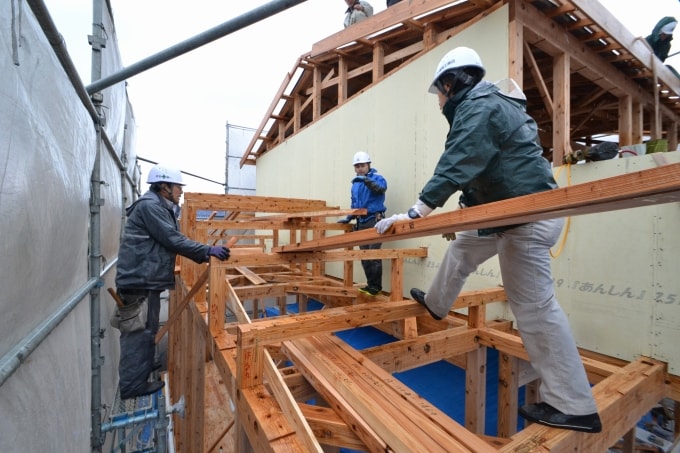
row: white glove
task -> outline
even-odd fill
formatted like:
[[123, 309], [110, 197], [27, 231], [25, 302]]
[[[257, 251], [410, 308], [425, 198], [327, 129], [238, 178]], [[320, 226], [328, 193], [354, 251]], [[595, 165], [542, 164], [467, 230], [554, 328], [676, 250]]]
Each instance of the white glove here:
[[379, 234], [383, 234], [389, 230], [392, 225], [396, 222], [410, 219], [408, 214], [403, 213], [401, 214], [395, 214], [388, 218], [383, 219], [376, 223], [375, 228]]
[[426, 217], [428, 215], [434, 210], [419, 199], [418, 199], [414, 206], [409, 209], [409, 216], [412, 218]]

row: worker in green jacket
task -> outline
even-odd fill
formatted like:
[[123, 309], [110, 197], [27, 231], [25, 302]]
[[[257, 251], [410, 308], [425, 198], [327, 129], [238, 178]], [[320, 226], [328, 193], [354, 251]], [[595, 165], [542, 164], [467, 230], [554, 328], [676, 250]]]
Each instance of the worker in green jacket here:
[[[566, 316], [556, 299], [551, 269], [550, 248], [558, 241], [563, 225], [563, 219], [551, 219], [479, 230], [458, 232], [448, 248], [427, 293], [418, 288], [411, 289], [411, 297], [424, 306], [434, 319], [444, 319], [463, 288], [468, 276], [487, 260], [497, 255], [509, 305], [515, 317], [520, 335], [533, 367], [541, 378], [540, 403], [523, 405], [519, 412], [526, 420], [553, 427], [595, 433], [602, 431], [601, 422], [588, 380]], [[396, 214], [375, 224], [380, 235], [386, 233], [394, 222], [406, 220], [413, 222], [445, 204], [449, 197], [459, 190], [462, 194], [459, 201], [461, 209], [551, 190], [557, 187], [549, 162], [543, 157], [535, 122], [525, 111], [526, 98], [518, 87], [504, 94], [496, 85], [483, 80], [485, 69], [477, 52], [467, 47], [458, 47], [447, 53], [437, 67], [429, 92], [437, 95], [440, 108], [450, 126], [444, 149], [433, 175], [423, 188], [415, 204], [405, 214]]]
[[663, 62], [665, 61], [669, 54], [671, 47], [671, 43], [673, 39], [673, 33], [678, 21], [673, 16], [666, 16], [657, 22], [650, 35], [645, 38], [651, 47], [655, 55]]

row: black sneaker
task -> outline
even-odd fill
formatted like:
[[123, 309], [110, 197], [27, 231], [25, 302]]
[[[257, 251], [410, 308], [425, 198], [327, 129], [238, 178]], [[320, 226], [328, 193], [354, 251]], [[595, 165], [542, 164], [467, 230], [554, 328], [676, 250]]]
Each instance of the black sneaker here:
[[442, 320], [443, 318], [431, 311], [425, 302], [425, 297], [426, 293], [421, 290], [417, 288], [412, 288], [410, 291], [411, 297], [426, 308], [432, 317], [436, 320]]
[[371, 296], [376, 296], [381, 293], [381, 289], [373, 287], [367, 286], [364, 287], [359, 289], [358, 291], [364, 294]]
[[524, 418], [530, 421], [547, 426], [589, 433], [598, 433], [602, 431], [601, 421], [598, 413], [594, 413], [586, 415], [568, 415], [563, 413], [546, 403], [542, 402], [537, 404], [531, 404], [521, 407], [518, 412]]

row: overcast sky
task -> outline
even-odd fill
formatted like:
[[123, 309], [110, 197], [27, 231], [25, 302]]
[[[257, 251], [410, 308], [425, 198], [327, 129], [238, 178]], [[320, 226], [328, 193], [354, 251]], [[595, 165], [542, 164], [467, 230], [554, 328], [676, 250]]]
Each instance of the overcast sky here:
[[[285, 11], [129, 79], [128, 92], [138, 127], [138, 154], [142, 157], [175, 165], [186, 171], [219, 181], [224, 181], [226, 123], [257, 129], [285, 77], [299, 56], [311, 50], [312, 45], [342, 28], [345, 6], [344, 0], [308, 0]], [[236, 1], [232, 0], [111, 0], [123, 65], [128, 66], [269, 2], [257, 0]], [[44, 0], [86, 85], [90, 83], [91, 50], [86, 37], [92, 33], [92, 0]], [[661, 17], [668, 15], [680, 18], [680, 0], [600, 0], [635, 36], [646, 36]], [[187, 191], [223, 193], [222, 186], [189, 178]], [[670, 53], [680, 51], [679, 27]], [[385, 9], [385, 0], [372, 2], [376, 13]], [[667, 59], [666, 63], [680, 68], [680, 56]]]

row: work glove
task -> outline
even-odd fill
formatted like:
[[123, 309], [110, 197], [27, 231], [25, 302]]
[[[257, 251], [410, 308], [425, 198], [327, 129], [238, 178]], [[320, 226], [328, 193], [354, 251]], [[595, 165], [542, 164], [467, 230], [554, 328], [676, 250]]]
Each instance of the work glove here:
[[386, 189], [386, 188], [382, 187], [376, 182], [370, 178], [366, 178], [365, 177], [364, 182], [366, 186], [370, 191], [374, 193], [379, 194], [385, 193]]
[[223, 261], [227, 260], [230, 256], [230, 252], [229, 248], [222, 246], [210, 246], [209, 250], [208, 251], [208, 256], [212, 256], [217, 258], [222, 261]]
[[400, 221], [407, 220], [411, 218], [407, 214], [401, 213], [403, 214], [395, 214], [390, 217], [383, 219], [376, 223], [375, 228], [379, 234], [383, 234], [389, 230], [395, 222]]
[[425, 217], [430, 214], [434, 210], [426, 204], [419, 199], [418, 199], [416, 203], [410, 208], [408, 212], [408, 216], [413, 219], [418, 218]]
[[366, 176], [357, 176], [353, 178], [351, 182], [354, 183], [365, 182], [366, 178]]

